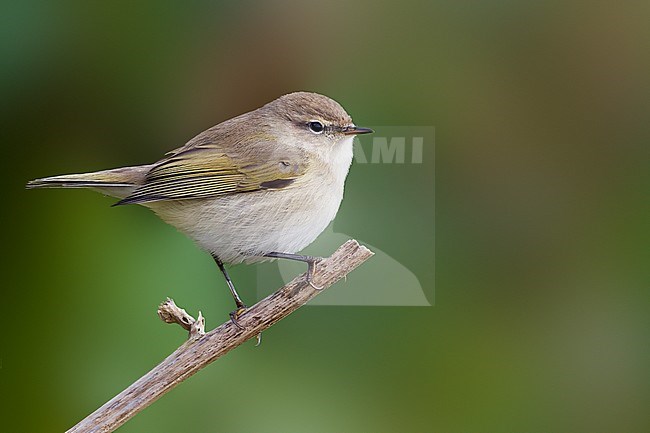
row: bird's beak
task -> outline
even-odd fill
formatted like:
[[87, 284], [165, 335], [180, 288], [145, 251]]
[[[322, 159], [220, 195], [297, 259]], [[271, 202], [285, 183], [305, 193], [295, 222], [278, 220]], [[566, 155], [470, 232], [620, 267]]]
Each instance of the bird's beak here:
[[356, 135], [363, 134], [372, 133], [374, 132], [372, 129], [368, 128], [361, 127], [355, 126], [348, 126], [343, 129], [343, 134], [348, 135]]

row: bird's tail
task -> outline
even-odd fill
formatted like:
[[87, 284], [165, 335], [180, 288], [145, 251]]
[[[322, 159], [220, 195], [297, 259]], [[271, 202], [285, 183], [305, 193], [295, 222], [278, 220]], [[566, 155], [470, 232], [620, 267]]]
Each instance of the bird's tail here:
[[153, 165], [146, 165], [144, 166], [127, 167], [88, 173], [63, 175], [42, 178], [29, 181], [26, 186], [28, 189], [43, 188], [90, 188], [111, 196], [119, 198], [123, 198], [127, 196], [143, 183], [146, 175]]

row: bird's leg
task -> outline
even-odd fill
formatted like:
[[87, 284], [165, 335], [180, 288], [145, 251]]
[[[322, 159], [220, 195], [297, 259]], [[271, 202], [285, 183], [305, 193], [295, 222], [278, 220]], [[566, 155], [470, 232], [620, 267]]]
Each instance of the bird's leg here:
[[233, 283], [226, 270], [222, 261], [217, 256], [213, 254], [212, 256], [225, 278], [226, 282], [236, 304], [237, 309], [229, 314], [232, 323], [240, 329], [245, 329], [238, 323], [237, 318], [246, 311], [247, 307], [243, 302], [237, 292]]
[[315, 285], [313, 281], [313, 277], [316, 272], [316, 265], [323, 258], [313, 256], [293, 254], [289, 253], [271, 252], [264, 255], [266, 257], [292, 260], [304, 262], [308, 264], [307, 275], [306, 279], [309, 285], [313, 287], [316, 290], [321, 290], [324, 288]]

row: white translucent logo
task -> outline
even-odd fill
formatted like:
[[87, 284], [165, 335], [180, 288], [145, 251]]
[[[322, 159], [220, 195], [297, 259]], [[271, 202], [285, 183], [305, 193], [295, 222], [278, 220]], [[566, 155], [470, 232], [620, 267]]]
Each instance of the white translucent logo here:
[[[390, 127], [374, 127], [375, 134], [355, 140], [354, 159], [351, 176], [357, 179], [356, 193], [362, 195], [361, 188], [380, 205], [375, 204], [375, 208], [365, 211], [359, 201], [349, 202], [349, 188], [356, 188], [348, 183], [342, 207], [353, 206], [357, 216], [356, 226], [359, 227], [358, 216], [376, 222], [371, 233], [375, 243], [365, 240], [360, 233], [353, 233], [348, 229], [345, 233], [334, 229], [341, 220], [341, 211], [336, 219], [314, 242], [300, 253], [315, 256], [328, 256], [349, 239], [355, 239], [372, 250], [376, 255], [348, 275], [346, 279], [329, 288], [311, 301], [308, 305], [389, 306], [429, 306], [435, 303], [433, 282], [434, 262], [435, 187], [434, 183], [435, 165], [435, 131], [433, 127]], [[260, 299], [307, 270], [305, 263], [281, 259], [257, 265], [257, 294]], [[417, 250], [419, 266], [426, 280], [425, 290], [421, 279], [413, 269], [394, 257], [410, 257], [407, 248]], [[402, 216], [406, 222], [399, 220], [397, 214]]]

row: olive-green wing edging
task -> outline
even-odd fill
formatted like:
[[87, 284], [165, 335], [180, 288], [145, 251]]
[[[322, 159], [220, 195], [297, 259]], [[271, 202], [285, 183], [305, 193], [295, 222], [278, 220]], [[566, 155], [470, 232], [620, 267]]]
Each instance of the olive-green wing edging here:
[[144, 183], [130, 195], [114, 205], [134, 204], [165, 200], [183, 200], [215, 197], [230, 194], [257, 191], [263, 189], [273, 189], [286, 188], [297, 178], [304, 173], [304, 164], [292, 163], [286, 160], [278, 161], [272, 160], [257, 164], [239, 167], [233, 159], [223, 153], [205, 152], [193, 152], [186, 155], [178, 155], [162, 162], [153, 168], [147, 175]]

